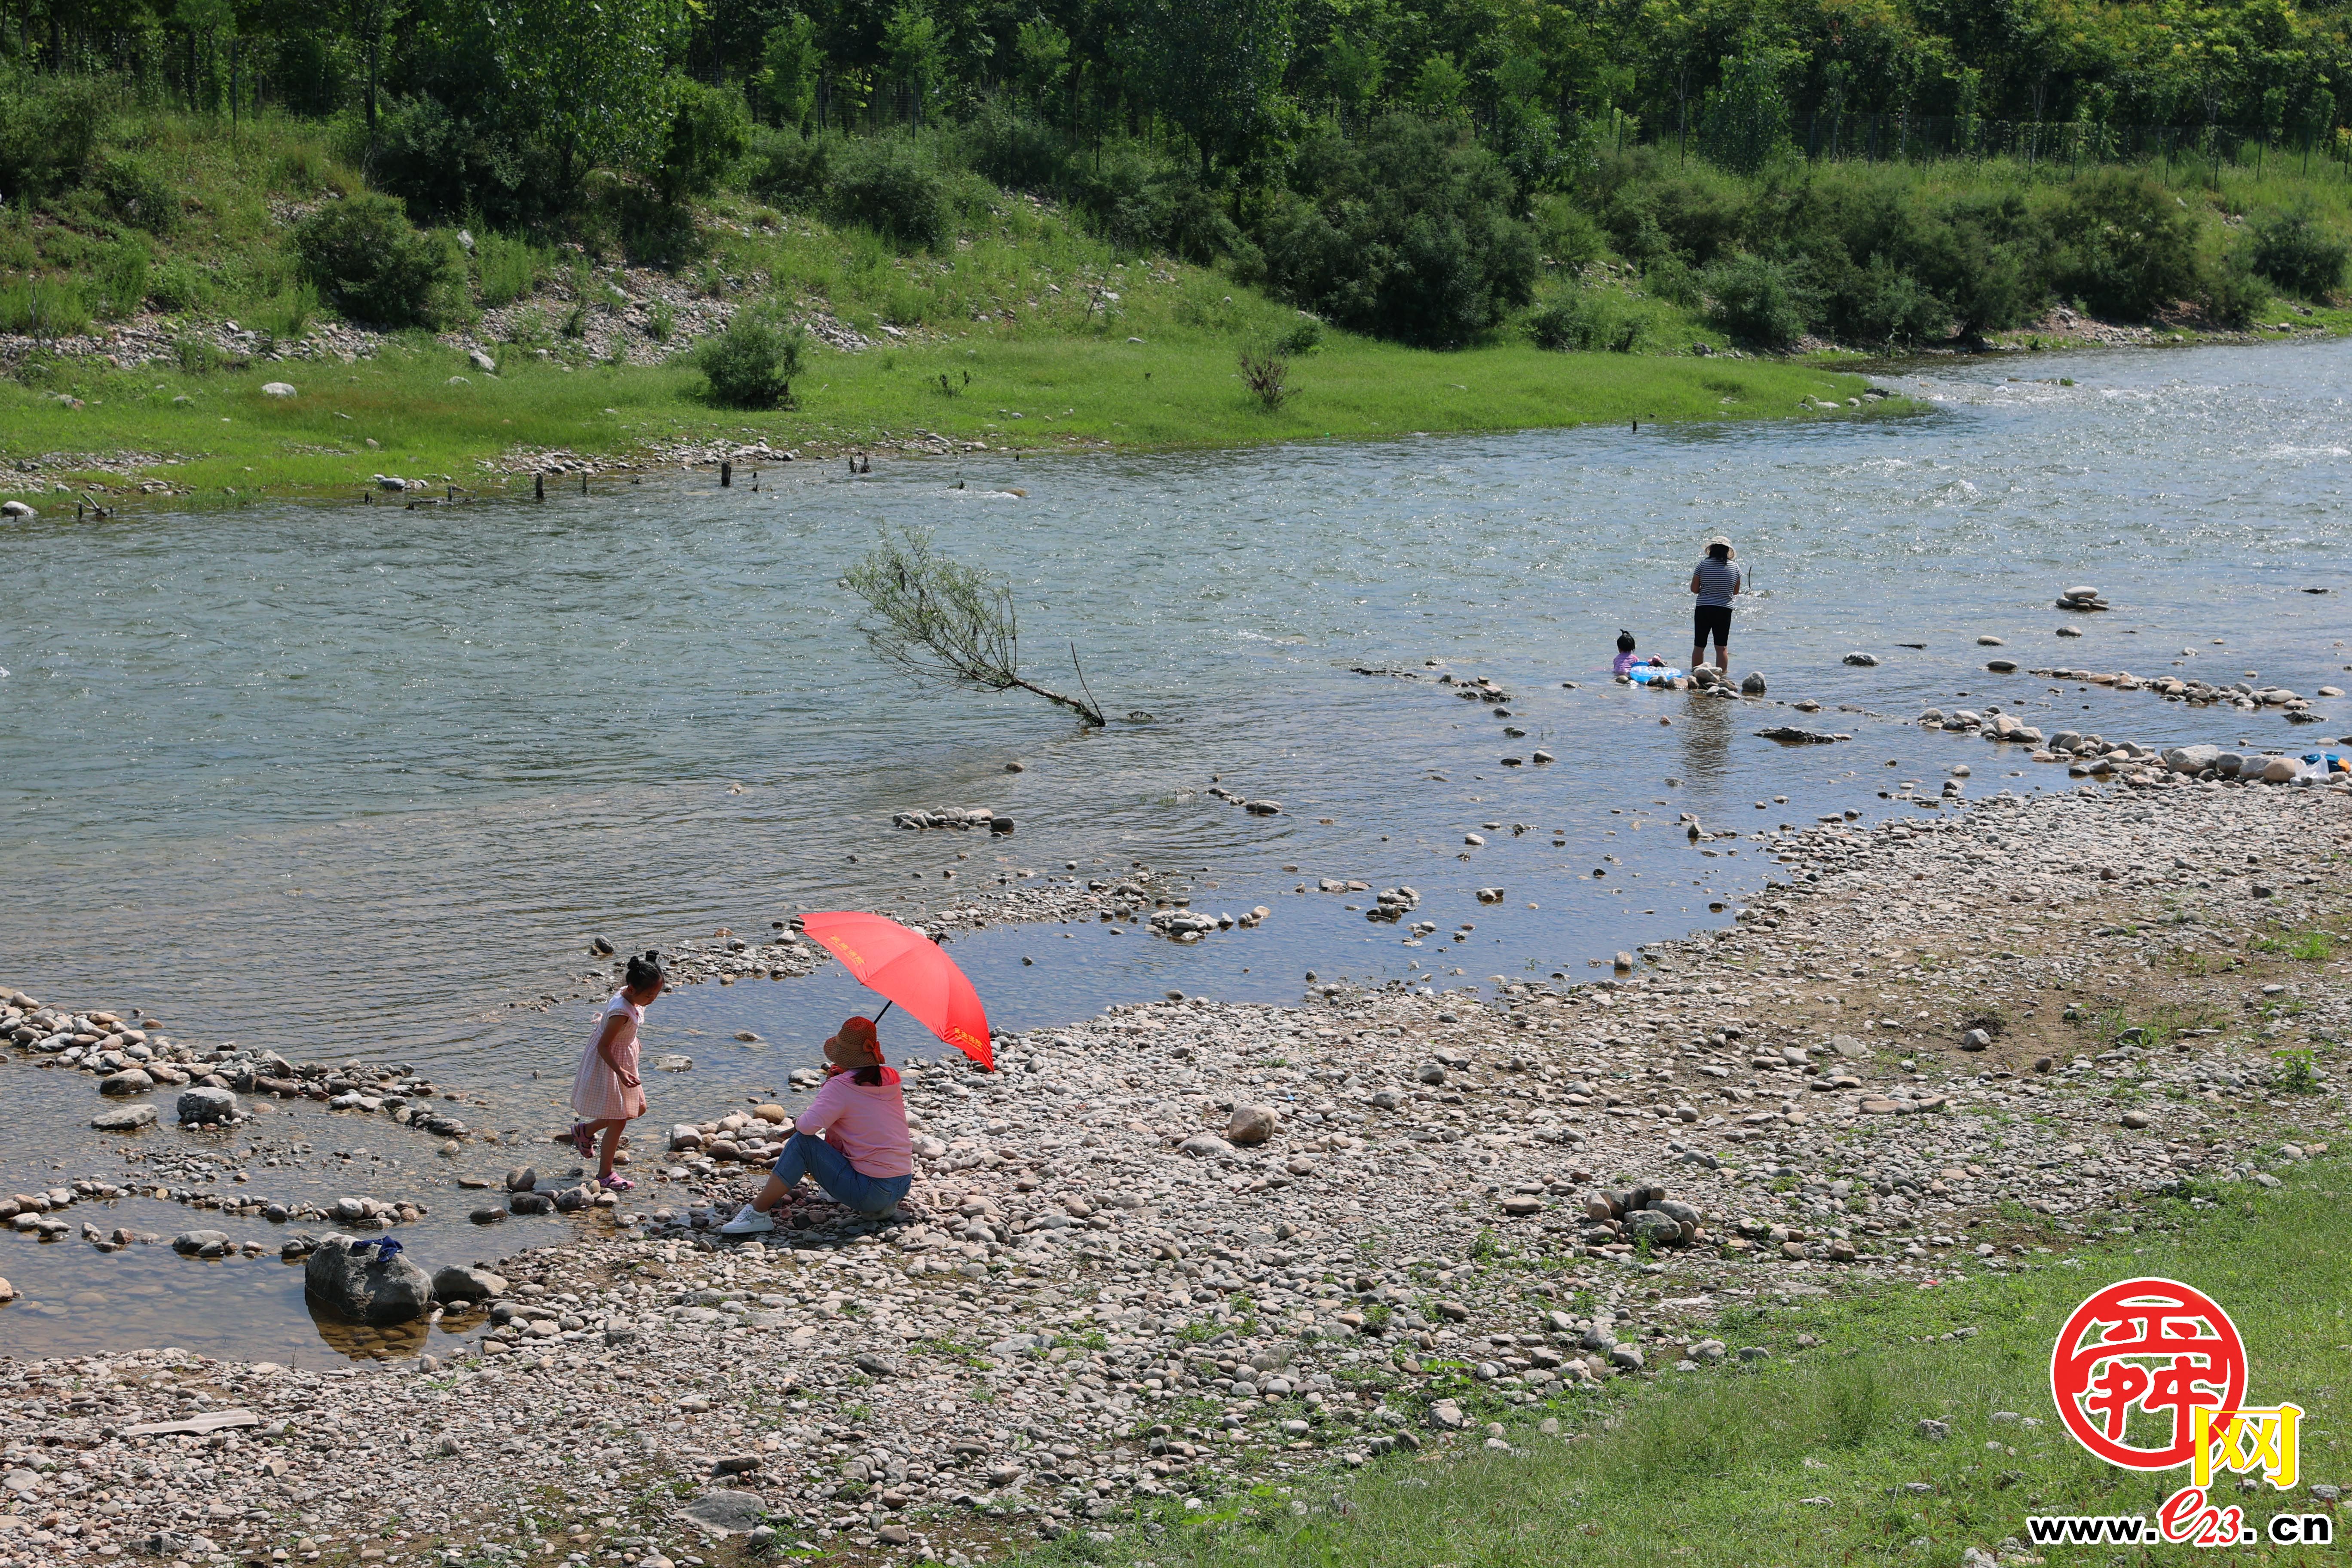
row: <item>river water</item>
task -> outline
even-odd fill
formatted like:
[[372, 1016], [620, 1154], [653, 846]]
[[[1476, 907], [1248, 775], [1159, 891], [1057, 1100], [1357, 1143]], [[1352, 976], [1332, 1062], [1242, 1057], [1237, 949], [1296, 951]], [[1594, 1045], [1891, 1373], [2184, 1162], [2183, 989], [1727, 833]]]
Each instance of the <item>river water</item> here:
[[[950, 890], [1149, 866], [1184, 874], [1197, 910], [1274, 909], [1269, 923], [1184, 946], [1097, 925], [994, 927], [955, 944], [1002, 1030], [1033, 1028], [1168, 991], [1282, 1002], [1321, 978], [1585, 977], [1612, 952], [1727, 919], [1768, 870], [1756, 843], [1689, 845], [1676, 816], [1755, 832], [1838, 810], [1914, 811], [1879, 793], [1971, 764], [1970, 791], [2066, 787], [2062, 771], [1907, 723], [1924, 704], [2000, 705], [2047, 729], [2308, 750], [2319, 729], [1983, 669], [1990, 633], [2021, 663], [2262, 679], [2308, 692], [2346, 670], [2352, 342], [2037, 356], [1885, 378], [1935, 408], [1904, 420], [1540, 432], [1189, 455], [908, 460], [854, 480], [829, 464], [788, 465], [727, 490], [689, 474], [521, 504], [420, 510], [287, 502], [30, 524], [6, 533], [11, 609], [0, 636], [0, 980], [57, 1003], [142, 1010], [184, 1042], [267, 1044], [293, 1058], [404, 1061], [468, 1095], [467, 1119], [529, 1136], [562, 1124], [562, 1093], [589, 1024], [587, 941], [658, 947], [820, 907], [920, 911]], [[41, 1354], [142, 1342], [258, 1354], [317, 1351], [294, 1269], [29, 1241], [0, 1241], [0, 1268], [25, 1297], [0, 1315], [0, 1348]], [[892, 526], [935, 530], [940, 548], [1013, 581], [1027, 658], [1048, 685], [1068, 680], [1071, 642], [1114, 723], [1089, 734], [1034, 698], [912, 690], [867, 653], [840, 574]], [[803, 981], [693, 987], [656, 1005], [647, 1049], [694, 1055], [693, 1073], [656, 1077], [654, 1123], [710, 1115], [783, 1077], [861, 994], [832, 969]], [[1719, 531], [1748, 570], [1731, 661], [1820, 715], [1616, 688], [1606, 669], [1621, 626], [1676, 664], [1686, 660], [1690, 564]], [[308, 1110], [289, 1113], [318, 1154], [268, 1178], [433, 1203], [410, 1247], [428, 1262], [481, 1250], [421, 1135]], [[161, 1156], [194, 1137], [164, 1128], [127, 1141], [89, 1134], [90, 1080], [0, 1065], [0, 1191], [122, 1172], [124, 1142]], [[1416, 887], [1439, 931], [1416, 948], [1335, 897], [1289, 891], [1323, 876]], [[1018, 820], [1013, 837], [892, 831], [894, 810], [984, 804]], [[90, 1205], [102, 1227], [187, 1228], [174, 1205]], [[1783, 748], [1752, 731], [1791, 721], [1852, 732], [1837, 746]], [[1446, 673], [1501, 684], [1512, 716], [1456, 698]], [[2053, 599], [2078, 581], [2098, 585], [2116, 609], [2070, 616]], [[1285, 808], [1260, 818], [1206, 793], [1213, 784]]]

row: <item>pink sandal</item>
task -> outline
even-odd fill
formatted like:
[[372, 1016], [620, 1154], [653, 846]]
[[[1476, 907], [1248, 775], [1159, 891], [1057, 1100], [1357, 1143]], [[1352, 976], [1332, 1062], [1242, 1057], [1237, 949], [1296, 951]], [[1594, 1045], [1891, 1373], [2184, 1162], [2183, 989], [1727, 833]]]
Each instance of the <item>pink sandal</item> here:
[[617, 1193], [633, 1190], [635, 1185], [634, 1182], [616, 1173], [607, 1173], [598, 1178], [598, 1185], [605, 1190]]
[[584, 1160], [593, 1156], [594, 1150], [594, 1135], [587, 1123], [576, 1121], [571, 1131], [569, 1136], [579, 1156]]

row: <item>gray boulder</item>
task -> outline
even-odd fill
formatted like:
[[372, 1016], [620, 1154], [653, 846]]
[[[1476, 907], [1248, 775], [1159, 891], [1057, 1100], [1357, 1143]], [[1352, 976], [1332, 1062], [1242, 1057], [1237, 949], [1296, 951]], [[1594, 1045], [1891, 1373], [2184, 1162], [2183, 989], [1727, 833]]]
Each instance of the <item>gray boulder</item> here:
[[443, 1302], [477, 1301], [495, 1299], [507, 1293], [508, 1280], [485, 1269], [452, 1265], [439, 1268], [432, 1278], [433, 1299]]
[[133, 1067], [100, 1079], [98, 1088], [100, 1093], [109, 1096], [126, 1096], [149, 1092], [154, 1086], [154, 1081], [148, 1073]]
[[386, 1260], [375, 1246], [362, 1246], [352, 1237], [338, 1235], [327, 1237], [305, 1264], [305, 1295], [312, 1305], [343, 1320], [374, 1325], [396, 1324], [419, 1320], [429, 1310], [433, 1296], [433, 1280], [420, 1266], [398, 1255]]
[[1761, 696], [1766, 694], [1768, 688], [1766, 678], [1761, 671], [1751, 671], [1741, 680], [1740, 689], [1748, 696]]
[[90, 1124], [93, 1129], [112, 1131], [131, 1131], [152, 1125], [156, 1120], [154, 1107], [147, 1104], [137, 1104], [103, 1111], [92, 1119]]
[[1865, 652], [1857, 651], [1847, 654], [1843, 658], [1843, 663], [1850, 666], [1864, 667], [1876, 667], [1881, 661], [1877, 655]]
[[184, 1123], [214, 1124], [228, 1121], [236, 1115], [239, 1108], [236, 1095], [227, 1089], [198, 1087], [187, 1089], [179, 1096], [176, 1106], [178, 1119]]
[[549, 1194], [533, 1192], [516, 1192], [509, 1199], [509, 1211], [516, 1215], [540, 1215], [553, 1212], [556, 1207], [555, 1199]]
[[172, 1245], [175, 1252], [184, 1256], [205, 1257], [218, 1257], [226, 1252], [232, 1245], [231, 1238], [224, 1232], [216, 1230], [192, 1230], [174, 1237]]
[[1628, 1236], [1634, 1240], [1648, 1239], [1654, 1245], [1676, 1245], [1683, 1239], [1683, 1224], [1667, 1213], [1655, 1209], [1634, 1210], [1626, 1216], [1624, 1223]]
[[538, 1180], [535, 1171], [531, 1166], [521, 1166], [510, 1169], [504, 1181], [508, 1191], [517, 1193], [527, 1193], [534, 1190]]
[[2188, 774], [2196, 774], [2214, 765], [2221, 753], [2221, 747], [2209, 744], [2194, 744], [2168, 749], [2160, 754], [2166, 767], [2174, 772]]
[[675, 1517], [706, 1535], [719, 1539], [737, 1534], [747, 1534], [760, 1524], [766, 1511], [765, 1500], [759, 1493], [726, 1489], [714, 1489], [705, 1492], [678, 1510]]

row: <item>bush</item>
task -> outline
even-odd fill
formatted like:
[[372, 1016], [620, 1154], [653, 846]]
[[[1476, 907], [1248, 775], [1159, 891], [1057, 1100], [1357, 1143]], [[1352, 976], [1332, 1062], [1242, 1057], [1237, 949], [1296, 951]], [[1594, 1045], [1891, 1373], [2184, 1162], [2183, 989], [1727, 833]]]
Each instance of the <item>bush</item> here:
[[208, 374], [221, 368], [226, 362], [226, 355], [212, 340], [200, 334], [191, 333], [175, 340], [173, 345], [174, 360], [183, 373], [192, 375]]
[[1352, 142], [1326, 128], [1301, 142], [1290, 189], [1271, 200], [1258, 235], [1267, 284], [1292, 302], [1338, 324], [1401, 341], [1434, 345], [1460, 344], [1492, 328], [1506, 311], [1528, 301], [1539, 260], [1533, 234], [1510, 216], [1511, 183], [1492, 155], [1449, 129], [1404, 114], [1379, 120]]
[[2237, 250], [2224, 257], [2208, 271], [2203, 286], [2202, 301], [2209, 320], [2224, 326], [2240, 329], [2249, 324], [2268, 301], [2272, 291], [2246, 251]]
[[827, 207], [835, 222], [862, 225], [877, 231], [902, 249], [943, 249], [951, 240], [955, 228], [947, 185], [930, 159], [908, 140], [893, 137], [861, 140], [845, 144], [832, 156]]
[[414, 228], [398, 202], [382, 195], [364, 194], [327, 204], [303, 221], [292, 237], [293, 250], [306, 276], [343, 314], [356, 320], [390, 326], [432, 325], [441, 313], [446, 290], [459, 274], [451, 244]]
[[1556, 352], [1632, 352], [1643, 335], [1643, 322], [1627, 308], [1628, 303], [1617, 290], [1575, 288], [1556, 296], [1537, 310], [1527, 321], [1530, 336], [1538, 347]]
[[373, 180], [383, 190], [404, 198], [417, 216], [438, 222], [457, 220], [509, 229], [530, 227], [567, 214], [575, 191], [563, 188], [552, 155], [497, 119], [491, 108], [463, 115], [431, 96], [420, 95], [386, 103], [380, 112], [377, 145], [367, 164]]
[[777, 207], [804, 211], [821, 204], [828, 181], [835, 140], [821, 136], [804, 136], [798, 129], [761, 129], [754, 132], [746, 165], [745, 185], [751, 194]]
[[23, 279], [0, 289], [0, 331], [44, 339], [78, 335], [90, 326], [89, 312], [78, 290], [62, 281]]
[[170, 312], [197, 311], [209, 308], [217, 296], [212, 277], [195, 262], [174, 257], [149, 272], [145, 293], [160, 310]]
[[2283, 289], [2313, 300], [2322, 298], [2342, 284], [2347, 266], [2347, 246], [2342, 237], [2326, 228], [2307, 202], [2293, 208], [2271, 214], [2254, 226], [2251, 264], [2253, 270]]
[[2140, 319], [2200, 292], [2194, 224], [2189, 212], [2144, 173], [2106, 169], [2079, 181], [2053, 215], [2061, 248], [2056, 281], [2063, 291], [2080, 299], [2095, 313]]
[[1708, 320], [1735, 339], [1770, 347], [1784, 346], [1806, 331], [1811, 300], [1799, 268], [1751, 255], [1741, 255], [1717, 261], [1702, 271], [1700, 281], [1710, 300]]
[[150, 257], [146, 244], [132, 236], [115, 245], [104, 257], [98, 270], [100, 310], [107, 316], [119, 319], [135, 315], [145, 300], [150, 271]]
[[1176, 195], [1160, 226], [1163, 242], [1170, 254], [1204, 267], [1233, 254], [1244, 242], [1242, 234], [1213, 196], [1195, 184], [1187, 184]]
[[1843, 341], [1907, 347], [1948, 336], [1953, 319], [1952, 308], [1918, 279], [1880, 254], [1864, 268], [1854, 271], [1835, 293], [1829, 322]]
[[543, 279], [551, 261], [548, 252], [526, 241], [487, 231], [477, 241], [475, 259], [482, 304], [488, 309], [507, 305], [532, 292]]
[[1595, 219], [1567, 195], [1555, 194], [1538, 205], [1532, 216], [1536, 233], [1545, 257], [1561, 268], [1580, 268], [1600, 258], [1608, 247], [1608, 237]]
[[1696, 273], [1680, 258], [1670, 254], [1654, 258], [1643, 268], [1643, 281], [1652, 294], [1686, 310], [1697, 310], [1705, 303], [1704, 293]]
[[746, 311], [738, 313], [723, 331], [707, 340], [697, 353], [697, 362], [708, 380], [709, 399], [727, 406], [747, 408], [793, 407], [790, 384], [803, 369], [806, 345], [805, 331], [796, 326], [782, 326]]
[[0, 98], [7, 106], [0, 114], [0, 193], [10, 198], [55, 195], [79, 186], [87, 175], [105, 118], [105, 101], [97, 84], [84, 78], [30, 77], [0, 70]]
[[103, 195], [109, 206], [122, 221], [161, 237], [176, 229], [182, 211], [179, 195], [170, 183], [135, 157], [111, 153], [100, 160], [91, 182]]
[[751, 120], [740, 92], [683, 79], [673, 83], [675, 105], [654, 179], [664, 200], [675, 204], [688, 198], [709, 195], [745, 153], [751, 143]]

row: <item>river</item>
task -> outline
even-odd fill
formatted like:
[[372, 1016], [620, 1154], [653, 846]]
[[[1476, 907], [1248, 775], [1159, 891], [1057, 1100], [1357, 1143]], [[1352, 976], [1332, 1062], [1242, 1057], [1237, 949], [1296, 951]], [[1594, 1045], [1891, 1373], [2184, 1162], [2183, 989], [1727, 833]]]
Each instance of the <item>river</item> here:
[[[141, 1009], [182, 1041], [264, 1043], [294, 1058], [404, 1061], [488, 1104], [468, 1117], [532, 1135], [562, 1122], [560, 1097], [588, 1026], [589, 939], [656, 947], [824, 907], [923, 908], [1001, 876], [1096, 876], [1140, 863], [1184, 876], [1197, 910], [1273, 909], [1268, 923], [1185, 946], [1098, 926], [998, 925], [956, 944], [1001, 1029], [1028, 1029], [1171, 990], [1279, 1003], [1318, 976], [1481, 984], [1496, 976], [1585, 979], [1614, 952], [1728, 918], [1769, 868], [1754, 841], [1690, 845], [1677, 816], [1752, 833], [1831, 813], [1922, 810], [1880, 795], [1913, 780], [1927, 798], [1965, 762], [1970, 793], [2067, 787], [2063, 771], [1908, 722], [1924, 705], [2000, 705], [2044, 728], [2301, 750], [2352, 723], [2315, 727], [1985, 669], [1985, 659], [2259, 679], [2308, 692], [2346, 670], [2352, 342], [2015, 356], [1885, 378], [1934, 405], [1914, 418], [1521, 433], [1180, 455], [904, 461], [854, 480], [832, 464], [785, 465], [728, 489], [686, 473], [518, 504], [417, 510], [277, 501], [16, 526], [6, 532], [12, 610], [0, 627], [0, 981], [70, 1005]], [[24, 1299], [0, 1313], [0, 1348], [41, 1354], [148, 1342], [255, 1354], [316, 1349], [294, 1271], [14, 1237], [0, 1261]], [[1114, 722], [1090, 734], [1034, 698], [909, 689], [867, 653], [840, 575], [891, 526], [934, 530], [940, 548], [1014, 584], [1026, 657], [1048, 685], [1070, 679], [1070, 644]], [[654, 1123], [713, 1115], [798, 1065], [858, 995], [831, 970], [804, 981], [691, 988], [654, 1008], [647, 1048], [693, 1054], [693, 1073], [656, 1077]], [[1714, 531], [1733, 537], [1752, 586], [1736, 617], [1731, 666], [1821, 714], [1620, 689], [1606, 674], [1617, 629], [1683, 663], [1691, 563]], [[118, 1145], [88, 1132], [89, 1079], [0, 1064], [0, 1191], [122, 1171]], [[434, 1202], [414, 1250], [478, 1251], [421, 1136], [311, 1112], [320, 1160], [286, 1182]], [[1339, 897], [1290, 891], [1326, 877], [1417, 887], [1437, 931], [1416, 949]], [[1013, 837], [893, 831], [894, 810], [986, 805], [1019, 822]], [[127, 1200], [101, 1220], [170, 1234], [192, 1223], [175, 1205]], [[1793, 720], [1853, 733], [1840, 745], [1783, 748], [1753, 731]], [[1512, 713], [1458, 700], [1443, 674], [1498, 682]], [[2069, 616], [2052, 601], [2074, 582], [2099, 586], [2115, 610]], [[1262, 818], [1207, 793], [1212, 785], [1284, 805]]]

